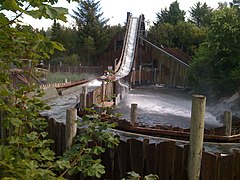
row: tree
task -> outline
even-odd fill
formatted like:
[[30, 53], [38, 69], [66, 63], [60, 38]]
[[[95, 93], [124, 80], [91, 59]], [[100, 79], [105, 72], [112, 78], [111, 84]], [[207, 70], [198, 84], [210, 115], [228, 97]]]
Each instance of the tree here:
[[240, 6], [240, 0], [232, 0], [234, 1], [230, 2], [230, 6], [232, 7], [236, 7], [239, 8]]
[[157, 13], [157, 20], [156, 24], [163, 23], [168, 23], [174, 25], [175, 25], [180, 21], [184, 21], [185, 19], [185, 12], [179, 8], [179, 4], [177, 1], [177, 0], [171, 4], [170, 5], [169, 10], [166, 9], [166, 8], [163, 10], [161, 10], [161, 13]]
[[[34, 18], [42, 18], [66, 20], [67, 9], [53, 6], [59, 0], [37, 0], [33, 1], [25, 0], [2, 0], [0, 3], [0, 95], [0, 129], [1, 133], [0, 138], [0, 179], [63, 179], [63, 174], [82, 171], [84, 175], [94, 176], [98, 177], [105, 172], [97, 157], [105, 150], [97, 144], [92, 149], [86, 146], [89, 142], [99, 138], [103, 141], [107, 140], [109, 146], [116, 144], [117, 140], [112, 134], [106, 133], [106, 128], [111, 127], [107, 124], [101, 122], [99, 117], [95, 113], [92, 118], [94, 122], [91, 122], [91, 126], [86, 125], [88, 118], [84, 117], [82, 124], [86, 127], [86, 131], [83, 136], [76, 138], [76, 143], [70, 150], [66, 152], [64, 157], [60, 158], [55, 156], [54, 152], [49, 148], [53, 140], [48, 139], [45, 130], [47, 126], [46, 120], [39, 115], [41, 111], [49, 109], [49, 107], [39, 99], [43, 93], [39, 87], [34, 85], [35, 82], [31, 82], [27, 85], [23, 84], [19, 85], [14, 84], [12, 80], [12, 75], [18, 72], [25, 71], [24, 61], [28, 60], [32, 62], [32, 67], [29, 71], [34, 73], [35, 66], [41, 60], [49, 57], [56, 49], [63, 50], [62, 44], [52, 41], [41, 33], [29, 26], [20, 26], [20, 17], [25, 14], [32, 16]], [[4, 12], [9, 11], [14, 15], [12, 20]], [[87, 158], [90, 162], [86, 163]], [[80, 163], [83, 159], [84, 163]], [[97, 134], [97, 137], [93, 136]]]
[[178, 22], [174, 29], [174, 37], [173, 41], [176, 47], [180, 48], [181, 49], [189, 55], [192, 56], [198, 48], [201, 43], [205, 41], [207, 37], [207, 33], [206, 28], [200, 27], [188, 22]]
[[84, 59], [86, 59], [88, 64], [94, 64], [97, 55], [102, 54], [107, 47], [107, 46], [110, 40], [110, 36], [107, 32], [108, 26], [106, 25], [108, 21], [108, 19], [104, 19], [103, 17], [103, 13], [100, 12], [101, 8], [100, 7], [100, 1], [90, 0], [85, 0], [80, 2], [78, 7], [76, 11], [72, 11], [75, 13], [71, 16], [75, 19], [76, 23], [77, 31], [77, 40], [79, 47], [79, 55]]
[[202, 27], [199, 27], [193, 24], [192, 23], [179, 21], [175, 26], [172, 25], [168, 23], [156, 24], [154, 26], [150, 27], [148, 34], [148, 40], [160, 47], [162, 46], [167, 47], [176, 47], [181, 49], [191, 56], [195, 53], [198, 48], [200, 43], [204, 42], [206, 40], [207, 34], [206, 28]]
[[162, 46], [167, 47], [174, 47], [173, 39], [174, 37], [174, 26], [168, 23], [161, 23], [161, 24], [150, 27], [147, 38], [148, 38], [149, 42], [150, 41], [156, 45], [160, 47]]
[[210, 7], [208, 7], [206, 3], [202, 4], [200, 3], [202, 2], [198, 2], [192, 7], [190, 7], [190, 12], [189, 10], [190, 15], [189, 22], [193, 23], [200, 27], [201, 26], [206, 26], [210, 25], [212, 10]]
[[190, 85], [193, 89], [197, 89], [198, 91], [217, 96], [224, 94], [225, 95], [229, 95], [233, 93], [239, 89], [240, 79], [240, 60], [240, 54], [239, 50], [240, 34], [239, 36], [240, 28], [240, 16], [236, 8], [229, 8], [225, 6], [213, 12], [213, 15], [210, 27], [209, 26], [208, 41], [202, 45], [199, 51], [196, 55], [192, 64], [189, 71], [189, 81]]
[[65, 50], [63, 51], [57, 51], [51, 56], [51, 60], [50, 61], [44, 60], [53, 65], [59, 65], [59, 63], [61, 60], [64, 65], [68, 65], [75, 66], [81, 64], [80, 59], [77, 53], [77, 45], [76, 40], [77, 36], [77, 32], [75, 28], [65, 27], [60, 25], [60, 23], [55, 20], [50, 29], [49, 27], [46, 33], [51, 40], [60, 42], [63, 46]]

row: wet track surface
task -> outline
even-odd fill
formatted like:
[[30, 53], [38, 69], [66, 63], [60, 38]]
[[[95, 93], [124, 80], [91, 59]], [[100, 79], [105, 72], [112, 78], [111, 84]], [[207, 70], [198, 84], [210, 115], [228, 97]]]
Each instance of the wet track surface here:
[[[122, 114], [122, 118], [129, 120], [130, 118], [130, 108], [132, 103], [138, 103], [138, 118], [140, 123], [150, 125], [150, 126], [159, 124], [164, 125], [171, 125], [177, 127], [188, 128], [190, 127], [191, 107], [191, 95], [183, 90], [177, 89], [169, 89], [161, 87], [153, 86], [143, 86], [131, 90], [120, 103], [114, 111]], [[52, 117], [58, 121], [65, 123], [66, 115], [66, 109], [76, 106], [77, 98], [81, 92], [80, 90], [65, 96], [61, 96], [48, 102], [52, 109], [43, 113], [45, 115]], [[210, 152], [228, 153], [232, 151], [232, 149], [240, 148], [240, 143], [204, 143], [205, 151]], [[222, 126], [222, 124], [218, 121], [214, 115], [216, 110], [215, 107], [207, 106], [206, 110], [205, 123], [205, 128], [210, 128]], [[140, 140], [144, 138], [143, 136], [139, 135], [130, 135], [123, 132], [118, 131], [114, 133], [121, 135], [122, 138], [135, 138]], [[150, 140], [155, 142], [162, 141], [165, 139], [150, 137], [149, 135]]]
[[[131, 104], [134, 103], [138, 104], [138, 120], [140, 124], [153, 126], [159, 124], [169, 126], [185, 128], [190, 128], [191, 108], [191, 100], [192, 96], [184, 90], [178, 89], [170, 89], [162, 87], [154, 86], [142, 86], [132, 90], [127, 95], [120, 103], [116, 109], [115, 112], [122, 114], [122, 118], [129, 120], [130, 118], [130, 112]], [[219, 127], [223, 125], [218, 121], [216, 119], [212, 112], [214, 108], [207, 106], [206, 110], [205, 119], [205, 127], [209, 128]]]

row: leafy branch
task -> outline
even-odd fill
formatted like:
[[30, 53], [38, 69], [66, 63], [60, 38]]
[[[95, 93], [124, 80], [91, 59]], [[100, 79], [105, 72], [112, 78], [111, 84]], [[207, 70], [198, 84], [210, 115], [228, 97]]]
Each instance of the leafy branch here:
[[86, 115], [77, 123], [80, 128], [80, 135], [76, 137], [73, 145], [70, 150], [66, 151], [60, 161], [64, 161], [67, 166], [65, 170], [61, 175], [62, 178], [67, 172], [70, 175], [80, 172], [85, 176], [92, 176], [100, 178], [105, 172], [104, 167], [101, 163], [100, 155], [105, 152], [105, 148], [102, 147], [103, 143], [107, 148], [112, 148], [118, 144], [118, 138], [114, 136], [110, 131], [109, 133], [109, 128], [113, 128], [116, 124], [110, 124], [107, 122], [102, 122], [100, 114], [92, 109], [85, 109], [91, 112], [91, 115]]
[[[126, 173], [128, 174], [127, 179], [123, 178], [122, 180], [140, 180], [141, 178], [141, 176], [133, 171], [131, 172]], [[144, 180], [159, 180], [159, 177], [157, 175], [149, 174], [151, 175], [144, 176]]]

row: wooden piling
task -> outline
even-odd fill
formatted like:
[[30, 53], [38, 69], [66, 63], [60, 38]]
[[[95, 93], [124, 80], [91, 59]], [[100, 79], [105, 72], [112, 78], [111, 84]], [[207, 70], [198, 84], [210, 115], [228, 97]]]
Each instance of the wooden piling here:
[[206, 105], [206, 97], [201, 95], [193, 95], [192, 100], [191, 124], [190, 132], [190, 136], [188, 160], [188, 176], [189, 180], [199, 180], [200, 174], [201, 165], [202, 153], [203, 146], [204, 126], [205, 109]]
[[227, 136], [231, 136], [232, 124], [232, 113], [229, 111], [225, 111], [224, 114], [224, 118], [225, 132], [226, 137]]
[[138, 81], [139, 79], [139, 86], [141, 84], [141, 80], [142, 72], [142, 65], [139, 65], [139, 76]]
[[137, 122], [137, 104], [131, 104], [131, 117], [130, 124], [134, 127]]
[[101, 102], [104, 102], [105, 98], [105, 82], [106, 81], [102, 80], [102, 87], [101, 85], [102, 89], [101, 94], [102, 92], [101, 98]]
[[71, 108], [66, 110], [66, 126], [65, 133], [66, 145], [66, 149], [69, 149], [71, 146], [73, 142], [73, 138], [76, 136], [77, 128], [77, 122], [76, 124], [77, 118], [77, 109], [73, 108]]
[[132, 85], [135, 86], [136, 80], [136, 74], [135, 67], [133, 67], [132, 70]]
[[87, 106], [87, 88], [88, 87], [84, 86], [82, 88], [82, 93], [80, 95], [80, 107], [82, 108], [86, 108]]
[[154, 74], [153, 83], [156, 84], [157, 84], [157, 68], [154, 68]]

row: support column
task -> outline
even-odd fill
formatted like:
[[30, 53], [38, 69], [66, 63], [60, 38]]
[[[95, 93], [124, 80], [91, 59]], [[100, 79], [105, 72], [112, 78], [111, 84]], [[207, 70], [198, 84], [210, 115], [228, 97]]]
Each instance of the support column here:
[[102, 95], [101, 98], [101, 102], [104, 102], [105, 98], [105, 82], [106, 81], [102, 80], [102, 87], [101, 85], [102, 89], [102, 93], [101, 91]]
[[188, 161], [188, 176], [189, 180], [199, 180], [200, 174], [202, 155], [203, 144], [204, 130], [204, 121], [205, 113], [206, 101], [206, 97], [201, 95], [193, 95], [192, 100], [191, 124], [190, 133], [190, 140], [189, 144], [190, 144], [189, 150]]
[[74, 137], [76, 136], [77, 128], [77, 122], [76, 124], [77, 118], [77, 109], [73, 108], [71, 108], [66, 110], [66, 126], [65, 133], [66, 145], [66, 149], [69, 149], [71, 146], [73, 142]]
[[137, 104], [131, 104], [131, 117], [130, 124], [134, 127], [137, 122]]
[[157, 68], [154, 68], [154, 81], [153, 79], [154, 82], [152, 83], [156, 84], [157, 80]]
[[225, 129], [225, 135], [227, 136], [231, 136], [232, 124], [232, 112], [227, 111], [225, 112], [224, 113], [224, 124], [226, 128]]
[[139, 76], [138, 81], [139, 79], [139, 86], [141, 83], [142, 71], [142, 67], [143, 66], [139, 65]]
[[87, 88], [88, 87], [84, 86], [82, 88], [82, 93], [80, 95], [80, 107], [82, 108], [86, 108], [87, 106]]

